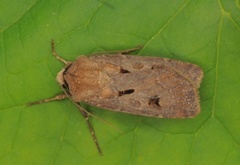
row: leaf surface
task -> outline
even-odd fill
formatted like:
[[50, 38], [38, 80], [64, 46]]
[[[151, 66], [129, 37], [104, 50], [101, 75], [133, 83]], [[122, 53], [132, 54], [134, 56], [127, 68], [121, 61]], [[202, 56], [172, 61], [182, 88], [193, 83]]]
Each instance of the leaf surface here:
[[[49, 0], [29, 0], [22, 2], [15, 0], [8, 1], [0, 0], [0, 63], [1, 87], [0, 100], [0, 164], [8, 165], [19, 164], [91, 164], [118, 165], [127, 164], [139, 165], [147, 164], [151, 165], [188, 164], [200, 165], [205, 164], [227, 164], [231, 165], [240, 163], [240, 86], [240, 1], [221, 1], [173, 0], [127, 1], [73, 0], [65, 1]], [[63, 65], [52, 56], [50, 43], [52, 38], [56, 40], [56, 50], [64, 59], [72, 61], [81, 55], [114, 50], [121, 50], [143, 45], [140, 55], [166, 57], [194, 63], [202, 67], [204, 71], [204, 78], [200, 89], [201, 107], [201, 113], [195, 119], [162, 119], [143, 117], [113, 112], [89, 106], [84, 106], [95, 115], [122, 130], [122, 132], [95, 118], [90, 118], [104, 154], [103, 158], [99, 156], [86, 124], [76, 107], [68, 100], [53, 102], [27, 107], [26, 103], [51, 97], [62, 92], [55, 79], [57, 73], [62, 69]]]

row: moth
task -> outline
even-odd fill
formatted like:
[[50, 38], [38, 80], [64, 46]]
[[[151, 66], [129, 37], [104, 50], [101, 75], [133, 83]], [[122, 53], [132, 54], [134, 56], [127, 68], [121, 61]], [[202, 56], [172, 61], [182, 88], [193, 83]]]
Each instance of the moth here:
[[54, 56], [65, 64], [65, 67], [58, 73], [56, 78], [62, 89], [63, 93], [52, 98], [30, 103], [30, 105], [68, 98], [77, 106], [83, 116], [86, 120], [93, 139], [100, 155], [103, 155], [97, 139], [97, 138], [89, 121], [89, 112], [80, 105], [80, 102], [84, 102], [90, 105], [114, 111], [144, 116], [163, 118], [191, 118], [200, 113], [200, 104], [198, 91], [203, 77], [203, 71], [198, 65], [167, 58], [127, 55], [131, 52], [141, 49], [141, 47], [108, 54], [99, 54], [88, 56], [81, 56], [72, 62], [63, 60], [56, 52], [54, 47], [54, 43], [52, 40], [52, 52]]

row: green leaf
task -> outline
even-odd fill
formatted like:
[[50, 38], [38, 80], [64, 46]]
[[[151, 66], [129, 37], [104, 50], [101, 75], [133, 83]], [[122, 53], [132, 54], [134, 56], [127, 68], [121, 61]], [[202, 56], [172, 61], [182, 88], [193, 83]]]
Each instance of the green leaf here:
[[[76, 0], [61, 1], [53, 0], [27, 0], [23, 1], [11, 0], [0, 0], [0, 84], [1, 88], [0, 99], [0, 164], [8, 165], [43, 164], [102, 164], [107, 165], [118, 164], [149, 165], [190, 164], [198, 165], [207, 164], [240, 164], [240, 71], [240, 1], [186, 0], [158, 0], [140, 1], [132, 0], [128, 1]], [[90, 118], [104, 155], [99, 156], [86, 123], [77, 109], [69, 100], [65, 100], [32, 106], [26, 106], [26, 103], [51, 97], [62, 92], [55, 79], [56, 75], [64, 65], [51, 55], [51, 38], [56, 40], [56, 50], [65, 60], [73, 60], [82, 54], [89, 54], [95, 52], [132, 48], [138, 45], [144, 45], [139, 55], [146, 55], [172, 58], [194, 63], [202, 67], [204, 71], [204, 78], [200, 89], [201, 105], [202, 112], [195, 119], [162, 119], [143, 117], [113, 112], [92, 107], [86, 106], [94, 115], [110, 123], [109, 125], [95, 118]], [[119, 128], [121, 132], [111, 126]]]

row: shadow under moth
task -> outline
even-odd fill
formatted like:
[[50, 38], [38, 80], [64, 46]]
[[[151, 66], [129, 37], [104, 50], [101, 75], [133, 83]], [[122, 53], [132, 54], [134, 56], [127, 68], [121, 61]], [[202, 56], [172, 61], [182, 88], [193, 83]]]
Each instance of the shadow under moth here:
[[129, 53], [141, 49], [141, 47], [117, 52], [110, 54], [99, 54], [88, 56], [81, 56], [72, 62], [66, 61], [57, 54], [54, 47], [54, 43], [52, 40], [52, 54], [66, 65], [57, 75], [57, 80], [61, 87], [64, 93], [51, 98], [31, 103], [28, 104], [30, 105], [68, 98], [76, 105], [87, 122], [90, 131], [96, 146], [100, 155], [102, 155], [102, 152], [93, 129], [89, 121], [89, 117], [90, 113], [81, 106], [79, 102], [84, 102], [90, 105], [118, 112], [128, 113], [143, 116], [162, 118], [191, 118], [200, 113], [200, 107], [198, 89], [201, 83], [203, 75], [203, 71], [199, 66], [189, 63], [166, 58], [126, 55]]

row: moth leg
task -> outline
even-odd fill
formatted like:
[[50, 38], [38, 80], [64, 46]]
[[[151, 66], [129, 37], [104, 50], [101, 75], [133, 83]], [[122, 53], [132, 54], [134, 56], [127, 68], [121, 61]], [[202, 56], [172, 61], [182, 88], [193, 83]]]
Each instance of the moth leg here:
[[124, 50], [112, 51], [108, 51], [99, 53], [95, 53], [91, 55], [107, 54], [128, 54], [135, 51], [142, 49], [143, 47], [144, 46], [140, 45], [134, 48]]
[[[94, 142], [97, 148], [99, 155], [103, 156], [101, 155], [103, 155], [102, 151], [98, 142], [98, 140], [96, 136], [93, 128], [89, 120], [89, 116], [87, 112], [85, 111], [87, 110], [83, 111], [82, 109], [79, 109], [82, 115], [85, 119], [87, 123], [89, 129]], [[81, 108], [83, 108], [82, 106]]]
[[62, 89], [67, 97], [75, 104], [81, 113], [83, 117], [84, 117], [86, 121], [91, 134], [94, 142], [97, 148], [99, 155], [101, 156], [103, 155], [102, 151], [98, 142], [98, 140], [96, 136], [93, 128], [89, 120], [89, 114], [91, 114], [80, 105], [79, 106], [78, 102], [75, 102], [70, 95], [62, 85]]
[[68, 97], [65, 93], [63, 93], [58, 95], [57, 95], [54, 97], [46, 99], [33, 102], [27, 103], [27, 107], [28, 106], [39, 104], [45, 103], [53, 101], [60, 100], [64, 99]]
[[51, 45], [52, 49], [52, 53], [55, 57], [66, 65], [70, 64], [71, 62], [65, 60], [59, 56], [55, 50], [54, 41], [52, 38]]
[[119, 51], [120, 54], [128, 54], [135, 51], [142, 49], [143, 47], [144, 46], [141, 45], [137, 46], [137, 47], [125, 50]]
[[101, 156], [103, 155], [102, 151], [98, 142], [98, 140], [96, 136], [93, 128], [89, 120], [89, 114], [87, 113], [90, 113], [86, 110], [80, 105], [76, 102], [74, 102], [71, 97], [68, 98], [72, 101], [73, 101], [73, 103], [77, 106], [82, 115], [85, 119], [87, 123], [89, 129], [92, 136], [92, 138], [97, 148], [99, 155]]

